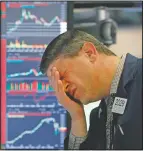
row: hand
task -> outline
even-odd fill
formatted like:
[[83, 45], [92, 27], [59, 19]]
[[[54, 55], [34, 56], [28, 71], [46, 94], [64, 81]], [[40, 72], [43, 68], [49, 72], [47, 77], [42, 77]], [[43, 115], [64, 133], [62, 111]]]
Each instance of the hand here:
[[62, 81], [60, 80], [60, 76], [58, 71], [57, 71], [56, 67], [53, 67], [51, 72], [51, 76], [49, 77], [50, 79], [50, 83], [54, 89], [56, 94], [56, 96], [60, 104], [64, 106], [63, 107], [70, 113], [72, 119], [76, 120], [77, 119], [83, 118], [84, 116], [84, 109], [82, 104], [80, 102], [80, 104], [75, 102], [68, 97], [65, 92], [64, 89]]

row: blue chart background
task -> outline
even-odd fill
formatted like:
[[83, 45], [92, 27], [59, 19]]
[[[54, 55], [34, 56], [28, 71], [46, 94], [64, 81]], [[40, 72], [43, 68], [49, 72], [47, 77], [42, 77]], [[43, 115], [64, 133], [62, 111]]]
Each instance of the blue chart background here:
[[[59, 105], [57, 99], [55, 96], [49, 96], [45, 98], [46, 99], [40, 101], [36, 101], [34, 100], [32, 95], [27, 95], [29, 96], [25, 97], [22, 95], [18, 95], [20, 96], [13, 95], [13, 96], [8, 94], [7, 97], [7, 112], [37, 112], [54, 111], [61, 110], [64, 108], [60, 107], [60, 103]], [[38, 99], [44, 95], [43, 93], [41, 94], [36, 94], [36, 99]]]
[[[60, 144], [60, 133], [56, 135], [55, 135], [54, 131], [53, 122], [50, 122], [48, 125], [45, 121], [40, 128], [32, 134], [27, 134], [23, 136], [23, 137], [16, 141], [11, 145], [15, 146], [19, 146], [22, 145], [25, 147], [31, 145], [34, 147], [40, 146], [39, 147], [39, 148], [43, 148], [41, 147], [43, 146], [48, 148], [47, 145], [51, 146], [51, 149], [56, 149], [63, 148], [63, 144]], [[10, 141], [17, 137], [22, 133], [25, 131], [30, 130], [31, 130], [37, 126], [41, 121], [42, 120], [46, 118], [51, 118], [51, 116], [49, 117], [32, 117], [16, 118], [18, 119], [13, 118], [9, 118], [8, 123], [8, 140], [10, 140]], [[59, 118], [60, 120], [60, 115], [56, 114], [52, 116], [56, 121], [56, 122], [60, 123]], [[10, 145], [12, 144], [7, 143]]]
[[[22, 61], [24, 62], [7, 63], [7, 75], [18, 73], [20, 73], [29, 72], [31, 68], [32, 69], [35, 69], [38, 73], [40, 72], [39, 69], [40, 62], [38, 61]], [[43, 76], [44, 75], [36, 76], [34, 74], [30, 74], [27, 76], [16, 76], [12, 78], [16, 80], [19, 78], [28, 79], [33, 77], [34, 79], [35, 77], [35, 81], [38, 77], [40, 81], [42, 77], [46, 79], [44, 80], [48, 80], [48, 78]]]
[[[58, 16], [59, 17], [61, 21], [66, 21], [66, 3], [48, 3], [47, 1], [48, 5], [49, 6], [38, 6], [32, 5], [35, 7], [31, 7], [31, 5], [30, 5], [26, 7], [23, 5], [19, 8], [14, 8], [8, 7], [11, 5], [7, 5], [8, 9], [7, 8], [7, 13], [8, 15], [6, 19], [7, 23], [5, 28], [7, 36], [10, 37], [14, 37], [16, 36], [21, 37], [22, 34], [25, 37], [27, 35], [23, 34], [24, 32], [30, 37], [34, 35], [37, 36], [34, 32], [34, 31], [39, 31], [39, 36], [42, 36], [43, 38], [43, 33], [44, 35], [47, 30], [49, 34], [48, 33], [47, 37], [56, 36], [59, 34], [60, 30], [60, 26], [58, 22], [55, 22], [47, 28], [43, 25], [37, 24], [35, 24], [35, 19], [30, 19], [26, 20], [22, 15], [23, 10], [26, 11], [26, 15], [29, 12], [37, 18], [36, 20], [40, 20], [40, 18], [42, 18], [47, 22], [49, 23], [53, 21], [56, 16]], [[19, 24], [17, 27], [15, 24], [16, 21], [18, 21], [21, 20], [22, 24]], [[34, 28], [34, 27], [38, 29], [36, 30]], [[28, 26], [27, 23], [30, 23]], [[11, 29], [14, 29], [12, 32]], [[18, 34], [16, 33], [17, 31], [18, 33]], [[32, 34], [29, 34], [30, 33]]]
[[[61, 30], [60, 23], [62, 22], [66, 22], [67, 18], [67, 2], [46, 2], [49, 6], [36, 6], [34, 2], [28, 2], [25, 7], [21, 2], [16, 2], [21, 4], [21, 7], [10, 7], [9, 2], [6, 2], [6, 17], [2, 23], [2, 37], [5, 38], [7, 44], [6, 49], [7, 53], [6, 54], [7, 59], [6, 66], [6, 80], [7, 84], [12, 83], [32, 83], [33, 81], [48, 83], [48, 78], [42, 75], [36, 76], [33, 74], [26, 75], [24, 76], [20, 75], [13, 77], [8, 76], [17, 73], [26, 73], [33, 69], [34, 69], [39, 73], [40, 60], [45, 49], [43, 48], [32, 48], [24, 47], [22, 48], [18, 46], [10, 48], [10, 43], [14, 45], [17, 40], [21, 46], [22, 42], [28, 45], [48, 45], [56, 36], [60, 34]], [[31, 130], [37, 126], [43, 119], [48, 118], [52, 118], [56, 120], [60, 127], [58, 128], [66, 128], [66, 112], [63, 108], [58, 102], [55, 96], [48, 96], [43, 100], [39, 101], [34, 101], [34, 97], [35, 96], [37, 100], [42, 97], [48, 94], [50, 92], [42, 91], [35, 91], [33, 95], [22, 90], [17, 90], [17, 92], [10, 93], [10, 91], [6, 91], [6, 143], [2, 145], [7, 149], [63, 149], [64, 136], [66, 135], [66, 131], [59, 131], [59, 135], [55, 135], [53, 124], [52, 122], [48, 123], [44, 123], [39, 129], [32, 134], [25, 135], [21, 138], [15, 142], [9, 143], [9, 141], [13, 140], [18, 136], [27, 130]], [[60, 20], [60, 22], [56, 21], [48, 27], [43, 24], [36, 24], [34, 19], [22, 19], [22, 10], [27, 11], [27, 17], [29, 12], [39, 20], [42, 18], [49, 23], [56, 18], [57, 15]], [[42, 116], [30, 116], [19, 117], [19, 114], [25, 114], [23, 113], [32, 114], [37, 114]], [[47, 112], [51, 113], [51, 116], [45, 116], [41, 115], [47, 113]], [[12, 113], [13, 113], [17, 116], [11, 118]], [[16, 21], [22, 22], [16, 25]], [[42, 35], [46, 32], [45, 36]], [[39, 60], [33, 60], [37, 58]], [[23, 92], [19, 94], [20, 93], [18, 91]]]

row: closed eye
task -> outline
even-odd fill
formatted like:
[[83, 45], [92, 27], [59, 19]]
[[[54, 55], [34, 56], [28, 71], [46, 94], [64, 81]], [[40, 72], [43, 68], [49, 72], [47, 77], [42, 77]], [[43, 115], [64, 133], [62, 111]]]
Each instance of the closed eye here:
[[69, 83], [65, 81], [63, 77], [60, 78], [60, 79], [62, 82], [66, 91], [69, 89], [67, 88], [71, 85]]
[[64, 79], [66, 79], [66, 75], [67, 71], [65, 69], [65, 71], [60, 77], [60, 79], [63, 83], [66, 91], [67, 91], [70, 84], [67, 80]]
[[67, 84], [66, 89], [67, 90], [69, 86], [69, 84]]

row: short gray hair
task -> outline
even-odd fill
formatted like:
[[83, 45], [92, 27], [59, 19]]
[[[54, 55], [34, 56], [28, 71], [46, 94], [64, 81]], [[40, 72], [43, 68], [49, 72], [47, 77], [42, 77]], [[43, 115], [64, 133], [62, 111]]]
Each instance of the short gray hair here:
[[51, 41], [48, 45], [42, 57], [42, 59], [40, 65], [40, 71], [44, 74], [48, 68], [51, 63], [56, 59], [61, 56], [66, 57], [72, 57], [77, 56], [80, 50], [85, 42], [90, 42], [94, 44], [96, 48], [99, 53], [103, 53], [110, 56], [111, 55], [117, 56], [104, 45], [94, 37], [91, 35], [85, 32], [77, 30], [70, 30], [66, 32], [61, 34]]

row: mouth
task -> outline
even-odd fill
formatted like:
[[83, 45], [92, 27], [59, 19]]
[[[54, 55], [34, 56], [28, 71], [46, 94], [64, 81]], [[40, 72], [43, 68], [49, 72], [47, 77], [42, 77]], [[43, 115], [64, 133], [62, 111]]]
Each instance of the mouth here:
[[66, 94], [70, 99], [79, 104], [81, 104], [80, 100], [77, 98], [76, 99], [77, 95], [76, 93], [77, 89], [76, 88], [72, 90], [71, 90], [70, 94], [69, 92], [66, 92]]

